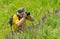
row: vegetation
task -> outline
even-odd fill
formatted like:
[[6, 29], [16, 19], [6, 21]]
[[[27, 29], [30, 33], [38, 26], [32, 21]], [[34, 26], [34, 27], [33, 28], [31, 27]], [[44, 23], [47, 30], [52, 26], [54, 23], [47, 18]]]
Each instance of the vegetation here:
[[[23, 7], [25, 8], [25, 10], [31, 13], [31, 17], [32, 15], [35, 19], [36, 20], [32, 23], [34, 23], [33, 25], [30, 21], [28, 22], [27, 20], [28, 24], [27, 22], [28, 26], [26, 26], [30, 28], [26, 28], [25, 33], [21, 33], [20, 35], [21, 39], [23, 38], [30, 39], [60, 39], [60, 21], [59, 23], [60, 19], [60, 0], [0, 0], [0, 39], [6, 39], [4, 38], [9, 39], [10, 38], [11, 39], [11, 29], [9, 25], [8, 24], [8, 20], [12, 15], [16, 13], [18, 8]], [[25, 36], [27, 37], [24, 37]]]

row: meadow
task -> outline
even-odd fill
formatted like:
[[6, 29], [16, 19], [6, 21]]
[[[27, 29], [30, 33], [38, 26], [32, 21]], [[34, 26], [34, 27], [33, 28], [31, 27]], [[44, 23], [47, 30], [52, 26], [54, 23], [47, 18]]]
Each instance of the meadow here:
[[[23, 31], [25, 32], [20, 34], [20, 39], [24, 39], [22, 38], [27, 39], [60, 39], [60, 21], [59, 23], [60, 19], [60, 0], [0, 0], [0, 39], [12, 39], [11, 36], [12, 38], [11, 32], [11, 28], [8, 23], [9, 18], [14, 14], [17, 13], [17, 9], [22, 7], [26, 8], [24, 9], [32, 14], [30, 15], [33, 16], [35, 20], [34, 21], [32, 25], [32, 22], [28, 21], [27, 22], [27, 27], [30, 27], [25, 29], [27, 30]], [[25, 36], [27, 37], [24, 37]]]

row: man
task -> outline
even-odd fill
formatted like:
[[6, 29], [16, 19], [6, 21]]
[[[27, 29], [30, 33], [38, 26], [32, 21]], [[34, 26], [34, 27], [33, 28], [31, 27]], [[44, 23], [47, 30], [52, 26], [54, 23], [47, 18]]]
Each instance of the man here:
[[[17, 33], [17, 32], [23, 31], [25, 29], [26, 26], [26, 20], [34, 21], [33, 17], [31, 17], [30, 15], [27, 15], [27, 13], [25, 11], [24, 8], [20, 8], [20, 9], [19, 8], [17, 14], [16, 14], [13, 16], [12, 32], [14, 33], [15, 32]], [[17, 16], [17, 15], [19, 15]], [[19, 16], [19, 17], [18, 17]]]

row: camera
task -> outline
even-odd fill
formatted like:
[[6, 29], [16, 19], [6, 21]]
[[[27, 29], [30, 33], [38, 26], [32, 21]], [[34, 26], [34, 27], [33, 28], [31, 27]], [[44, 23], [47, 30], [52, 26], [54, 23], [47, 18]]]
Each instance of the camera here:
[[[18, 13], [20, 13], [25, 11], [24, 8], [20, 8], [18, 11]], [[25, 12], [27, 15], [27, 16], [30, 15], [30, 12]]]
[[30, 15], [30, 12], [24, 12], [28, 15], [26, 16]]

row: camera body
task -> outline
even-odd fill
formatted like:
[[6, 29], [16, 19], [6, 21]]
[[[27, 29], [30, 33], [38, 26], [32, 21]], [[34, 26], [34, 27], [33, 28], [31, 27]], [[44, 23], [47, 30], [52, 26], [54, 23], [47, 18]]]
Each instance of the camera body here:
[[28, 15], [26, 16], [30, 15], [30, 12], [24, 12]]

